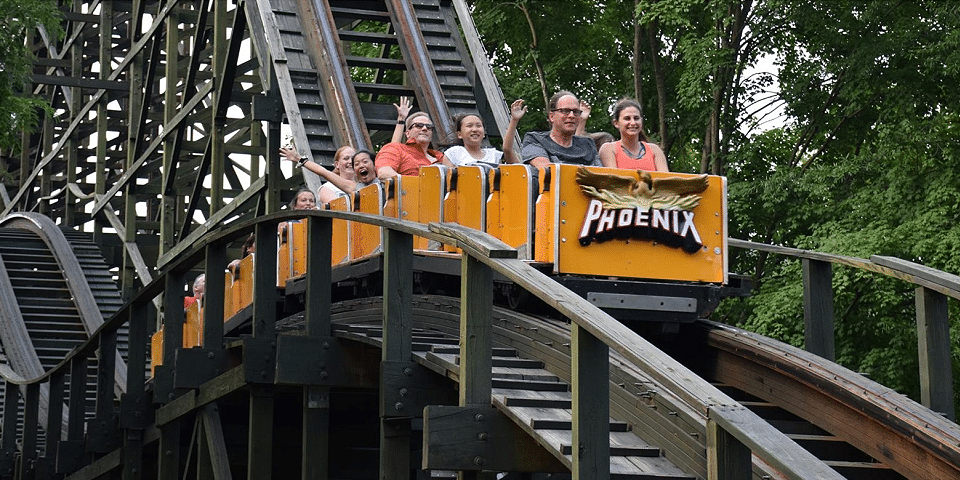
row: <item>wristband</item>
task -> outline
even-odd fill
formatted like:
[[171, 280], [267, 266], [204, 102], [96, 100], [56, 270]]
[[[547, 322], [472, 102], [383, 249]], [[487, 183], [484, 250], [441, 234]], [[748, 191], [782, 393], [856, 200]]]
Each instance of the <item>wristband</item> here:
[[303, 167], [306, 162], [309, 161], [309, 158], [305, 157], [300, 157], [300, 158], [297, 163], [298, 168], [299, 168]]
[[398, 118], [397, 124], [403, 125], [404, 123], [405, 125], [405, 120], [399, 120]]

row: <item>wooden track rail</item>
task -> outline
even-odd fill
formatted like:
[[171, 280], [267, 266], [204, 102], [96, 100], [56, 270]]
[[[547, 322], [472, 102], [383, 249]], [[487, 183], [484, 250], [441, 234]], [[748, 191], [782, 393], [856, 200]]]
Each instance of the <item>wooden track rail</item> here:
[[729, 246], [755, 250], [764, 254], [771, 253], [801, 259], [803, 267], [805, 342], [806, 350], [829, 360], [834, 360], [834, 322], [832, 276], [832, 265], [847, 266], [888, 276], [915, 285], [917, 334], [920, 363], [921, 404], [955, 421], [951, 347], [947, 298], [960, 299], [960, 277], [897, 258], [884, 256], [872, 256], [868, 259], [762, 244], [730, 238]]
[[[185, 270], [210, 255], [207, 268], [214, 269], [211, 260], [223, 259], [227, 241], [243, 237], [253, 227], [262, 246], [270, 243], [278, 222], [304, 215], [311, 219], [308, 243], [312, 253], [309, 278], [304, 313], [307, 334], [303, 341], [321, 346], [331, 334], [329, 297], [319, 285], [329, 284], [330, 266], [323, 239], [330, 236], [330, 218], [340, 218], [380, 225], [389, 231], [385, 245], [383, 362], [410, 362], [410, 325], [404, 322], [411, 302], [412, 234], [460, 247], [464, 251], [459, 387], [460, 407], [469, 409], [491, 404], [490, 356], [476, 352], [491, 352], [492, 301], [490, 297], [493, 270], [520, 284], [572, 322], [571, 352], [579, 361], [571, 365], [572, 444], [581, 446], [581, 454], [573, 457], [571, 468], [575, 478], [606, 478], [610, 471], [609, 427], [599, 426], [594, 419], [608, 417], [607, 381], [595, 382], [608, 377], [608, 350], [617, 354], [676, 396], [705, 425], [708, 457], [705, 468], [733, 468], [750, 471], [750, 451], [789, 478], [841, 478], [770, 425], [592, 305], [560, 288], [555, 282], [515, 257], [516, 251], [483, 234], [447, 224], [420, 225], [369, 215], [327, 211], [316, 212], [271, 214], [206, 237], [184, 253], [58, 368], [37, 379], [18, 380], [13, 383], [38, 384], [66, 372], [71, 364], [95, 353], [97, 344], [112, 336], [118, 327], [129, 322], [131, 345], [146, 345], [148, 311], [155, 296], [164, 292], [176, 292]], [[153, 414], [139, 374], [128, 377], [127, 393], [121, 400], [119, 423], [112, 424], [126, 431], [124, 452], [141, 455], [149, 418], [157, 417], [161, 452], [179, 444], [180, 418], [217, 400], [222, 394], [251, 383], [276, 384], [284, 355], [275, 330], [277, 293], [268, 275], [257, 281], [251, 337], [241, 339], [242, 365], [233, 369], [226, 368], [222, 328], [213, 321], [204, 325], [204, 348], [182, 349], [175, 347], [182, 334], [182, 311], [179, 294], [164, 295], [164, 364], [153, 379], [153, 399], [163, 405]], [[272, 423], [260, 425], [256, 411], [272, 408], [271, 396], [262, 392], [250, 395], [251, 426], [247, 471], [269, 476], [272, 463], [270, 452]], [[326, 437], [324, 425], [330, 420], [317, 411], [317, 416], [304, 417], [304, 435]], [[274, 272], [276, 258], [264, 249], [256, 257], [256, 272]], [[307, 405], [311, 396], [324, 397], [324, 381], [302, 384]], [[312, 463], [326, 457], [311, 455], [318, 446], [311, 444], [303, 448], [304, 468], [326, 468]], [[146, 364], [146, 353], [139, 346], [128, 354], [130, 364]], [[390, 443], [398, 439], [386, 435], [381, 455], [404, 450]], [[212, 288], [206, 306], [223, 303]], [[320, 368], [321, 380], [327, 363], [323, 360], [308, 368]], [[384, 468], [393, 465], [405, 472], [404, 464], [384, 461]], [[109, 417], [111, 412], [100, 406], [96, 409]], [[113, 369], [111, 361], [100, 368]]]

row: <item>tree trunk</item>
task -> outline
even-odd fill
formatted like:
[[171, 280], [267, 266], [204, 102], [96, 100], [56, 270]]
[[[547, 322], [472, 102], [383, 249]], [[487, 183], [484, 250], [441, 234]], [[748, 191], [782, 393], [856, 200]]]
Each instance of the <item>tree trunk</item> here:
[[531, 44], [530, 46], [537, 72], [539, 82], [544, 101], [545, 110], [548, 108], [549, 96], [547, 89], [544, 70], [539, 58], [538, 43], [538, 37], [528, 9], [525, 2], [522, 2], [517, 4], [523, 13], [527, 22], [531, 36]]

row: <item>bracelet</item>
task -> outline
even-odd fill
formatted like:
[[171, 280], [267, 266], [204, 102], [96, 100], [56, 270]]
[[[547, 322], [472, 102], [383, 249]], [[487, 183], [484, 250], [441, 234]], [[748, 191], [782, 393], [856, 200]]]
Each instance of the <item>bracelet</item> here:
[[297, 163], [297, 167], [300, 168], [302, 168], [309, 159], [310, 158], [304, 157], [300, 157]]
[[399, 120], [398, 118], [397, 124], [403, 125], [404, 123], [405, 125], [405, 120]]

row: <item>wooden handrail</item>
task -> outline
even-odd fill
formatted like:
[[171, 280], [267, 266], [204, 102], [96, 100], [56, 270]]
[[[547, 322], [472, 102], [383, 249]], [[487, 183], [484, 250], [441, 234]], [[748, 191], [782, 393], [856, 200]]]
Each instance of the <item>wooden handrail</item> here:
[[955, 275], [894, 257], [873, 255], [868, 259], [758, 243], [728, 238], [728, 246], [756, 250], [799, 258], [803, 261], [805, 336], [806, 350], [830, 360], [834, 360], [834, 324], [832, 278], [831, 265], [838, 264], [877, 273], [904, 281], [917, 286], [915, 293], [919, 361], [920, 365], [921, 404], [943, 414], [951, 420], [955, 419], [952, 366], [952, 347], [950, 339], [947, 297], [960, 299], [960, 276]]

